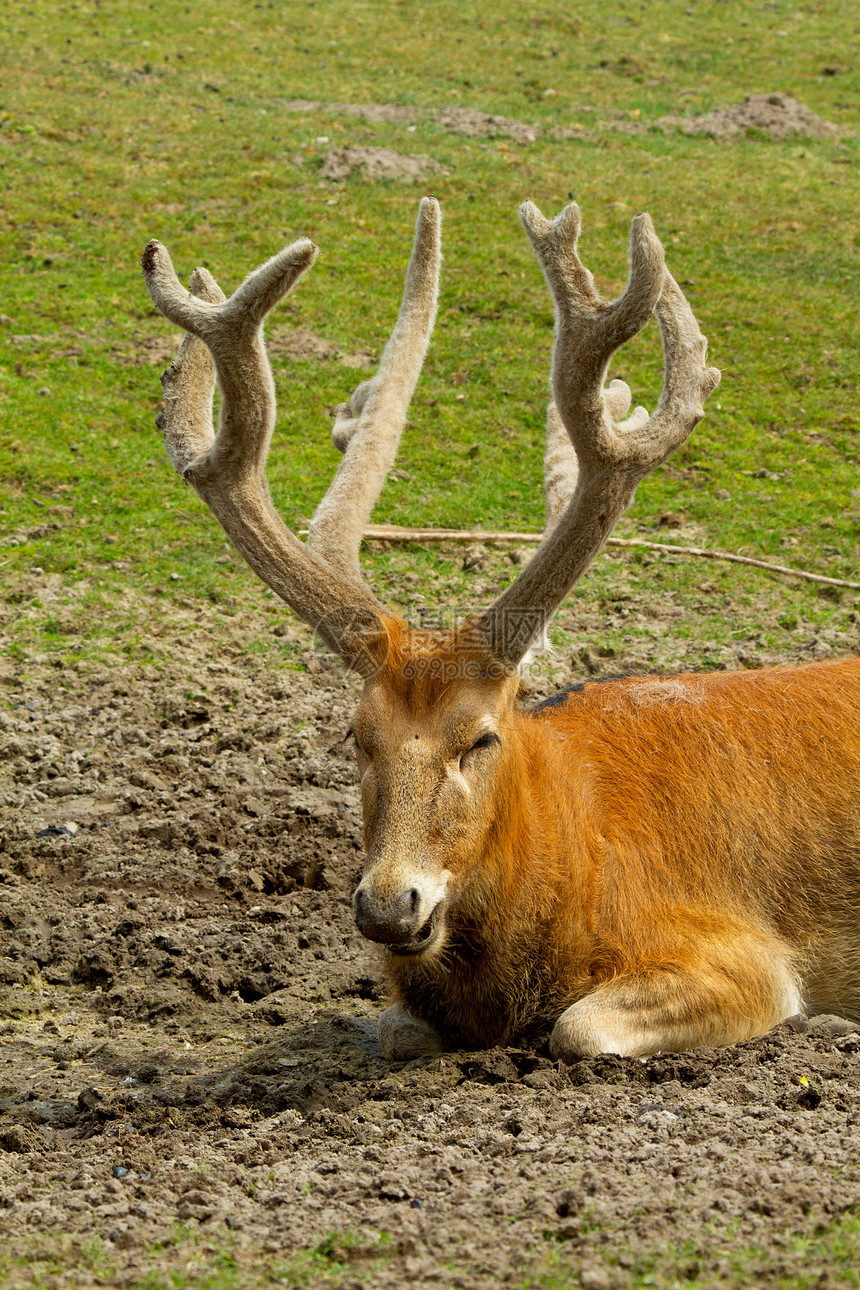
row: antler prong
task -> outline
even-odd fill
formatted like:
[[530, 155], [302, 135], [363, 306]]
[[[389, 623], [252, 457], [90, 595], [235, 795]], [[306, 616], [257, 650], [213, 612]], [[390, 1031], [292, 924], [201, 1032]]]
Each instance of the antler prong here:
[[[435, 318], [440, 259], [440, 211], [432, 197], [421, 202], [403, 299], [397, 321], [374, 378], [362, 383], [338, 413], [332, 435], [344, 458], [313, 518], [307, 546], [285, 527], [272, 506], [265, 477], [265, 465], [275, 417], [274, 385], [261, 334], [264, 317], [313, 262], [317, 248], [302, 238], [252, 273], [227, 300], [206, 270], [195, 270], [190, 293], [180, 284], [166, 250], [156, 241], [147, 246], [142, 261], [150, 296], [167, 317], [190, 333], [164, 378], [165, 408], [160, 418], [172, 462], [210, 506], [256, 572], [350, 662], [364, 657], [368, 635], [379, 634], [384, 611], [360, 578], [357, 556], [362, 533], [395, 455]], [[524, 203], [522, 217], [555, 301], [556, 327], [545, 462], [548, 532], [533, 561], [485, 614], [468, 625], [506, 670], [517, 667], [571, 586], [592, 561], [631, 498], [637, 482], [681, 445], [703, 414], [703, 401], [719, 382], [719, 372], [705, 365], [706, 345], [684, 296], [665, 268], [663, 250], [647, 214], [633, 219], [630, 237], [631, 273], [626, 291], [612, 304], [601, 300], [576, 251], [581, 219], [575, 203], [548, 221], [532, 203]], [[617, 380], [604, 387], [612, 353], [644, 326], [656, 307], [663, 343], [666, 380], [653, 417], [639, 406], [623, 422], [632, 401], [628, 386]], [[216, 436], [210, 423], [215, 372], [222, 391], [221, 422]]]
[[315, 513], [309, 528], [309, 544], [327, 559], [358, 569], [358, 555], [362, 535], [394, 459], [435, 321], [441, 253], [441, 211], [435, 199], [426, 196], [421, 202], [399, 316], [374, 377], [358, 387], [347, 404], [339, 406], [332, 434], [335, 445], [345, 454], [333, 481]]
[[[627, 289], [615, 303], [601, 301], [576, 251], [581, 219], [575, 203], [550, 222], [528, 201], [520, 213], [555, 301], [556, 329], [552, 369], [553, 402], [548, 412], [545, 466], [548, 531], [532, 562], [477, 622], [495, 655], [508, 666], [517, 665], [528, 649], [522, 626], [525, 611], [530, 615], [534, 637], [544, 630], [551, 614], [597, 554], [632, 497], [637, 482], [667, 458], [687, 438], [703, 414], [703, 401], [719, 382], [720, 372], [705, 365], [706, 342], [680, 289], [666, 269], [663, 250], [648, 215], [640, 214], [632, 221], [630, 237], [631, 270]], [[604, 390], [609, 363], [615, 351], [644, 326], [656, 308], [661, 329], [665, 370], [663, 390], [654, 416], [638, 406], [624, 422], [617, 421], [630, 407], [630, 391], [624, 382], [614, 381]]]
[[[166, 407], [157, 416], [156, 423], [163, 432], [166, 451], [175, 469], [184, 478], [189, 467], [209, 453], [215, 440], [212, 424], [212, 404], [215, 382], [215, 368], [209, 350], [199, 338], [189, 332], [185, 335], [172, 365], [161, 376]], [[198, 268], [191, 275], [191, 296], [212, 304], [224, 303], [224, 293], [206, 269]]]

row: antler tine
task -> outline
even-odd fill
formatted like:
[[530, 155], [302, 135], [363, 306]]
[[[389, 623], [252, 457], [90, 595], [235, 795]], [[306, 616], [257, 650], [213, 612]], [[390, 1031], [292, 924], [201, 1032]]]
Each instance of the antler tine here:
[[[522, 207], [522, 218], [556, 302], [556, 331], [552, 370], [553, 400], [548, 415], [545, 467], [549, 530], [529, 565], [475, 624], [496, 657], [510, 667], [518, 665], [563, 599], [600, 550], [632, 496], [637, 483], [681, 445], [704, 414], [703, 401], [719, 384], [720, 372], [705, 365], [706, 342], [680, 289], [666, 270], [663, 251], [648, 215], [638, 215], [630, 225], [631, 274], [623, 296], [612, 304], [600, 300], [575, 248], [580, 226], [579, 208], [572, 205], [548, 222], [531, 202]], [[645, 325], [656, 306], [661, 329], [665, 370], [663, 390], [655, 414], [649, 419], [645, 408], [637, 408], [625, 422], [615, 422], [629, 408], [630, 392], [624, 382], [615, 381], [604, 391], [607, 368], [615, 350]], [[562, 442], [562, 426], [569, 439], [569, 451]]]
[[[183, 476], [189, 465], [210, 450], [214, 441], [212, 422], [212, 403], [215, 384], [215, 367], [206, 345], [196, 336], [186, 333], [171, 367], [162, 374], [161, 380], [166, 406], [156, 417], [156, 424], [163, 432], [166, 451], [177, 473]], [[191, 275], [191, 295], [202, 301], [217, 304], [225, 302], [224, 293], [206, 269], [196, 268]]]
[[244, 468], [264, 470], [275, 420], [274, 386], [262, 339], [261, 326], [266, 313], [291, 289], [316, 258], [317, 248], [307, 239], [298, 240], [249, 275], [230, 299], [220, 303], [190, 295], [180, 283], [165, 247], [153, 240], [145, 247], [142, 262], [147, 289], [154, 303], [169, 320], [204, 341], [214, 357], [225, 405], [219, 433], [211, 449], [215, 459], [238, 454]]
[[425, 196], [420, 205], [403, 298], [398, 318], [373, 379], [360, 385], [347, 403], [339, 407], [332, 434], [335, 445], [345, 454], [334, 479], [310, 523], [308, 541], [314, 550], [329, 560], [359, 572], [359, 542], [396, 455], [414, 389], [422, 367], [435, 320], [441, 259], [441, 213], [437, 200]]
[[666, 270], [662, 294], [656, 308], [663, 348], [665, 369], [663, 386], [658, 404], [649, 424], [656, 443], [669, 443], [669, 447], [655, 464], [659, 464], [683, 443], [704, 415], [703, 401], [720, 385], [721, 374], [718, 369], [706, 366], [707, 340], [701, 333], [688, 302], [674, 278]]
[[[546, 446], [544, 460], [544, 487], [546, 503], [546, 531], [552, 530], [575, 492], [579, 474], [578, 460], [570, 438], [555, 403], [548, 404], [546, 424]], [[629, 409], [632, 397], [629, 387], [623, 380], [613, 379], [604, 393], [606, 408], [613, 420], [620, 421], [619, 431], [638, 429], [648, 421], [648, 413], [644, 407], [638, 405], [628, 419], [620, 422]]]
[[[289, 290], [316, 257], [316, 247], [303, 238], [251, 274], [227, 301], [207, 271], [197, 269], [192, 277], [191, 295], [181, 286], [165, 249], [157, 242], [148, 243], [142, 261], [147, 287], [156, 306], [172, 321], [192, 333], [182, 342], [175, 363], [164, 375], [165, 407], [159, 417], [170, 459], [183, 478], [196, 489], [255, 572], [352, 665], [363, 671], [369, 662], [367, 637], [377, 635], [383, 609], [363, 582], [335, 568], [298, 540], [274, 511], [264, 473], [275, 417], [275, 388], [262, 337], [262, 321], [267, 311]], [[221, 418], [217, 436], [212, 429], [212, 396], [216, 371], [222, 394]]]

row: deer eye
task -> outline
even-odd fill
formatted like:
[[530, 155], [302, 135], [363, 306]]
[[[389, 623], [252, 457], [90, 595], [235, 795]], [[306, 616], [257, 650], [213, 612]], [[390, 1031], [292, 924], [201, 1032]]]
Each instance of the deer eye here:
[[460, 766], [461, 770], [468, 765], [473, 755], [495, 744], [500, 744], [501, 741], [497, 735], [493, 733], [487, 733], [479, 738], [468, 750], [461, 755], [460, 760]]
[[359, 739], [354, 730], [351, 727], [343, 741], [344, 744], [351, 745], [360, 761], [362, 759], [370, 760], [371, 755]]

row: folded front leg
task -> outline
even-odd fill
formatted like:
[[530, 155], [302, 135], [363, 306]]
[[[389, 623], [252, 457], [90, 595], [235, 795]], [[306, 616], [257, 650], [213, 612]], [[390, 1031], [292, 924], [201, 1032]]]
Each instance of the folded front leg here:
[[780, 938], [756, 928], [697, 943], [694, 931], [683, 949], [608, 980], [565, 1010], [554, 1026], [549, 1044], [552, 1057], [569, 1062], [603, 1053], [645, 1057], [660, 1052], [675, 1052], [700, 1047], [723, 1047], [766, 1033], [781, 1021], [801, 1011], [803, 1005], [789, 949]]
[[443, 1051], [442, 1041], [437, 1031], [429, 1024], [415, 1017], [399, 1005], [392, 1005], [381, 1014], [378, 1025], [378, 1039], [386, 1059], [390, 1061], [404, 1061], [424, 1056], [432, 1056]]

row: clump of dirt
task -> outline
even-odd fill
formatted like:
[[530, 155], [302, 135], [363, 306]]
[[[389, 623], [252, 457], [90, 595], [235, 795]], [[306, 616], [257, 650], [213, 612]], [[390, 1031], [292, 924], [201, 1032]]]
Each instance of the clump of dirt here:
[[817, 115], [802, 103], [785, 93], [749, 94], [741, 104], [715, 109], [707, 113], [689, 118], [674, 115], [660, 119], [656, 124], [664, 128], [677, 128], [688, 134], [707, 134], [719, 140], [729, 140], [751, 129], [760, 130], [773, 140], [782, 140], [793, 134], [813, 138], [838, 138], [843, 133], [838, 126]]
[[362, 119], [375, 123], [400, 124], [411, 124], [420, 118], [421, 110], [411, 106], [395, 104], [350, 104], [304, 100], [293, 100], [280, 105], [283, 111], [307, 113], [317, 111]]
[[508, 137], [519, 143], [527, 144], [536, 142], [538, 132], [537, 128], [520, 121], [493, 114], [489, 114], [474, 108], [465, 106], [453, 106], [439, 110], [436, 114], [437, 123], [450, 132], [472, 137]]
[[280, 105], [282, 110], [308, 113], [316, 111], [362, 119], [375, 123], [409, 125], [424, 119], [434, 121], [447, 131], [470, 137], [507, 137], [524, 144], [534, 143], [538, 136], [538, 128], [520, 121], [467, 106], [452, 106], [437, 110], [424, 110], [417, 107], [395, 104], [349, 104], [303, 100], [293, 100]]
[[412, 182], [430, 175], [444, 175], [448, 171], [427, 155], [407, 155], [388, 148], [378, 147], [344, 147], [333, 149], [327, 153], [319, 170], [320, 178], [338, 181], [344, 180], [354, 171], [359, 171], [368, 179], [391, 179]]
[[349, 368], [361, 368], [371, 366], [375, 361], [375, 357], [370, 351], [360, 351], [346, 352], [338, 345], [309, 331], [297, 330], [277, 333], [267, 339], [267, 347], [271, 354], [284, 354], [295, 360], [336, 360]]

